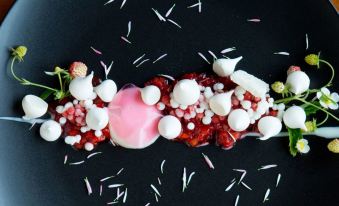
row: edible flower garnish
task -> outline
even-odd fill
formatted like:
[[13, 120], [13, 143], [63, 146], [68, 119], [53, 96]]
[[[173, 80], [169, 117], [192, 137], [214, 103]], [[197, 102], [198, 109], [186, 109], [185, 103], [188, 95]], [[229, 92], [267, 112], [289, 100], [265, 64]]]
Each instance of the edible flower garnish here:
[[296, 146], [297, 150], [301, 153], [308, 153], [310, 150], [310, 146], [309, 148], [308, 141], [305, 139], [300, 139], [299, 141], [298, 139]]
[[338, 109], [338, 105], [339, 97], [338, 93], [335, 92], [331, 94], [329, 89], [325, 88], [321, 88], [321, 90], [316, 93], [317, 97], [319, 100], [320, 105], [327, 109], [328, 108], [334, 110]]

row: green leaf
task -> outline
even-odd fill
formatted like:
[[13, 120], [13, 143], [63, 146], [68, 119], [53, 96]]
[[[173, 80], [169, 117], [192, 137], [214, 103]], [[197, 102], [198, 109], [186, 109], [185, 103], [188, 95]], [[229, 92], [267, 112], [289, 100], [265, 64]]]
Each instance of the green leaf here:
[[[304, 110], [307, 116], [313, 114], [315, 114], [319, 109], [309, 104], [305, 104]], [[312, 101], [314, 102], [309, 102], [317, 106], [321, 107], [320, 103], [317, 101]]]
[[46, 90], [40, 95], [40, 99], [41, 98], [45, 100], [55, 91], [50, 90]]
[[296, 145], [298, 141], [299, 140], [303, 138], [301, 129], [292, 129], [287, 127], [288, 132], [289, 136], [289, 146], [290, 152], [293, 157], [295, 157], [298, 151], [296, 147]]

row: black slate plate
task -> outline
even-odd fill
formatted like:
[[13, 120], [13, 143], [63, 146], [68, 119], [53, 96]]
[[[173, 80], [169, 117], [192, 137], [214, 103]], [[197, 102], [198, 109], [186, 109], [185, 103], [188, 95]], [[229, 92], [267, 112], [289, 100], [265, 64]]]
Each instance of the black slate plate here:
[[[297, 1], [289, 0], [263, 1], [215, 0], [203, 1], [202, 14], [195, 9], [185, 8], [197, 1], [176, 1], [176, 6], [170, 17], [181, 25], [181, 30], [171, 24], [160, 22], [151, 10], [152, 6], [164, 14], [174, 1], [136, 1], [128, 0], [123, 9], [119, 9], [121, 0], [103, 7], [105, 0], [62, 0], [21, 0], [16, 3], [0, 28], [0, 86], [2, 94], [0, 116], [21, 116], [20, 100], [27, 93], [39, 94], [42, 90], [21, 86], [6, 74], [8, 49], [16, 45], [25, 45], [30, 49], [24, 62], [17, 67], [18, 74], [31, 80], [52, 84], [52, 80], [44, 75], [43, 71], [52, 69], [57, 65], [65, 67], [74, 60], [82, 60], [99, 75], [104, 75], [98, 61], [115, 61], [110, 77], [114, 79], [120, 87], [126, 83], [133, 82], [139, 85], [154, 75], [161, 73], [177, 76], [190, 71], [207, 71], [212, 69], [197, 54], [198, 50], [208, 56], [207, 49], [217, 53], [226, 47], [237, 46], [237, 51], [230, 53], [229, 57], [245, 56], [238, 66], [270, 82], [279, 79], [284, 80], [286, 68], [292, 64], [299, 64], [312, 76], [312, 86], [318, 86], [326, 81], [329, 74], [328, 70], [315, 71], [302, 63], [305, 52], [305, 33], [309, 34], [311, 52], [322, 51], [322, 56], [339, 68], [338, 52], [339, 48], [339, 30], [338, 17], [328, 1], [307, 0]], [[161, 178], [163, 186], [157, 186], [162, 195], [158, 205], [233, 205], [236, 195], [240, 195], [239, 205], [261, 205], [266, 189], [271, 188], [270, 200], [265, 205], [336, 205], [339, 177], [339, 156], [329, 152], [326, 147], [328, 141], [314, 137], [310, 138], [311, 153], [293, 158], [288, 154], [288, 139], [276, 138], [263, 142], [248, 138], [238, 143], [234, 149], [225, 151], [213, 146], [201, 148], [188, 148], [184, 145], [160, 139], [152, 146], [143, 150], [129, 150], [121, 148], [113, 148], [107, 143], [96, 148], [104, 153], [79, 166], [63, 166], [64, 155], [68, 154], [70, 162], [84, 159], [88, 153], [74, 151], [62, 142], [48, 143], [40, 139], [37, 126], [29, 131], [30, 125], [4, 121], [0, 123], [1, 137], [0, 152], [0, 205], [45, 205], [104, 205], [115, 198], [116, 190], [106, 188], [107, 183], [124, 183], [128, 189], [127, 205], [144, 205], [148, 202], [156, 206], [150, 183], [157, 185], [157, 177]], [[239, 185], [228, 192], [223, 192], [233, 177], [239, 178], [240, 174], [230, 169], [241, 168], [248, 170], [245, 182], [252, 187], [252, 192]], [[140, 68], [135, 68], [131, 63], [144, 52], [152, 60], [164, 53], [168, 53], [167, 57], [157, 64], [146, 63]], [[183, 167], [196, 173], [187, 191], [181, 193], [181, 179]], [[113, 174], [123, 167], [122, 175], [104, 184], [103, 196], [99, 197], [99, 179]], [[120, 40], [120, 36], [126, 34], [128, 20], [132, 21], [131, 46]], [[208, 169], [201, 156], [201, 152], [207, 154], [215, 164], [215, 170]], [[92, 184], [94, 195], [87, 196], [83, 180], [87, 176]], [[258, 172], [259, 165], [278, 164], [279, 168]], [[105, 52], [100, 58], [90, 50], [91, 45]], [[160, 162], [166, 158], [165, 174], [160, 175]], [[278, 172], [282, 174], [280, 186], [275, 189], [275, 183]], [[289, 51], [291, 56], [272, 55], [277, 51]], [[246, 18], [262, 18], [260, 23], [247, 22]], [[334, 90], [338, 90], [338, 75]]]

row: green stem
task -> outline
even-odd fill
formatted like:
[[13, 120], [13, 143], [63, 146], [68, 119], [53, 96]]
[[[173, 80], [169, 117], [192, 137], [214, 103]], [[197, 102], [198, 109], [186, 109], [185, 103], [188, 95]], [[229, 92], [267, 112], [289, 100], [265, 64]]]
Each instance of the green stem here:
[[318, 106], [303, 99], [299, 98], [295, 98], [295, 100], [297, 100], [309, 105], [310, 105], [322, 111], [333, 118], [337, 121], [339, 121], [339, 118], [334, 115], [321, 107]]
[[12, 58], [11, 64], [10, 68], [12, 75], [17, 81], [22, 82], [22, 81], [23, 80], [16, 76], [15, 72], [14, 74], [14, 69], [13, 69], [15, 61], [17, 58], [16, 56]]
[[283, 103], [295, 100], [301, 96], [299, 95], [295, 95], [297, 96], [294, 96], [286, 98], [281, 99], [274, 101], [274, 104]]
[[60, 91], [58, 90], [44, 85], [42, 85], [31, 82], [27, 82], [26, 85], [34, 86], [42, 88], [56, 92]]
[[63, 85], [61, 75], [62, 74], [58, 73], [58, 77], [61, 91], [63, 91]]
[[329, 116], [327, 113], [325, 119], [321, 122], [317, 124], [317, 128], [318, 127], [324, 124], [327, 120]]
[[323, 87], [326, 87], [331, 86], [333, 80], [335, 75], [335, 71], [332, 65], [328, 62], [324, 60], [320, 59], [319, 58], [319, 62], [325, 63], [331, 70], [332, 72], [331, 78], [328, 83]]

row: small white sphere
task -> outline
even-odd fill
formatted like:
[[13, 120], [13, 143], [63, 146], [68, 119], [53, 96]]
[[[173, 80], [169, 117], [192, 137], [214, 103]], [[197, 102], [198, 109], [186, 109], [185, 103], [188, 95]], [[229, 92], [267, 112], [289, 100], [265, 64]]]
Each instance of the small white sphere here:
[[205, 110], [205, 113], [204, 111], [205, 116], [212, 117], [214, 114], [215, 113], [210, 110]]
[[74, 105], [76, 105], [80, 102], [76, 99], [74, 99], [73, 102]]
[[236, 109], [232, 111], [231, 111], [228, 117], [228, 123], [232, 130], [240, 132], [241, 131], [243, 131], [247, 129], [250, 123], [250, 119], [246, 111], [242, 109]]
[[60, 114], [64, 112], [64, 107], [60, 105], [56, 107], [56, 112]]
[[86, 133], [87, 132], [87, 128], [85, 127], [81, 127], [80, 129], [81, 133]]
[[244, 95], [236, 95], [236, 96], [239, 101], [243, 101], [244, 99]]
[[89, 99], [88, 99], [84, 101], [84, 106], [87, 108], [85, 109], [90, 109], [91, 108], [93, 104], [93, 100]]
[[192, 130], [195, 128], [195, 124], [191, 122], [190, 121], [187, 125], [187, 129]]
[[179, 108], [183, 110], [185, 110], [189, 107], [186, 105], [180, 105]]
[[84, 146], [85, 150], [88, 151], [92, 151], [94, 149], [94, 145], [92, 143], [88, 142], [86, 142]]
[[40, 128], [40, 135], [44, 140], [49, 141], [54, 141], [58, 139], [61, 135], [62, 131], [62, 129], [59, 123], [53, 120], [48, 120], [43, 123]]
[[251, 108], [251, 102], [247, 100], [243, 100], [245, 101], [241, 101], [241, 104], [244, 109], [247, 110]]
[[175, 117], [171, 115], [168, 115], [161, 118], [158, 124], [158, 130], [160, 135], [167, 139], [173, 139], [179, 136], [181, 132], [182, 128], [181, 123], [178, 118]]
[[[290, 128], [295, 129], [299, 128], [304, 130], [307, 131], [307, 129], [305, 125], [306, 118], [306, 114], [304, 110], [304, 109], [299, 106], [292, 106], [286, 110], [283, 115], [283, 120], [286, 126]], [[296, 72], [291, 73], [292, 74]]]
[[178, 108], [179, 107], [179, 103], [178, 103], [173, 99], [171, 99], [170, 102], [171, 107], [174, 108]]
[[62, 126], [63, 125], [66, 123], [67, 119], [65, 117], [61, 117], [59, 120], [59, 122]]
[[280, 120], [276, 117], [270, 116], [266, 116], [262, 118], [261, 118], [258, 123], [258, 129], [261, 134], [263, 134], [263, 137], [259, 138], [261, 140], [266, 140], [273, 136], [277, 135], [281, 130], [282, 128], [282, 124]]
[[218, 91], [218, 90], [222, 90], [224, 87], [225, 86], [221, 83], [217, 83], [213, 85], [213, 90]]
[[212, 120], [210, 116], [204, 116], [202, 119], [202, 123], [205, 125], [209, 125], [210, 124]]
[[285, 104], [283, 103], [281, 103], [277, 105], [277, 109], [280, 111], [283, 111], [285, 108]]
[[198, 113], [199, 114], [204, 112], [204, 109], [202, 108], [197, 108], [195, 109], [196, 113]]
[[310, 80], [308, 76], [305, 72], [299, 71], [295, 71], [288, 75], [286, 82], [286, 86], [287, 85], [291, 86], [289, 90], [295, 94], [300, 94], [308, 90], [310, 85]]
[[246, 90], [241, 87], [242, 86], [238, 86], [236, 87], [234, 92], [236, 96], [240, 95], [244, 95], [246, 91]]
[[163, 110], [165, 109], [165, 104], [161, 102], [160, 101], [157, 105], [157, 109], [162, 111]]
[[102, 131], [100, 130], [96, 130], [94, 134], [95, 134], [96, 137], [98, 137], [102, 136]]
[[89, 128], [95, 130], [100, 130], [106, 127], [108, 123], [109, 119], [108, 115], [107, 110], [102, 108], [94, 107], [89, 110], [86, 116], [86, 123]]
[[188, 105], [192, 105], [197, 102], [200, 96], [200, 89], [198, 83], [194, 80], [187, 79], [183, 79], [183, 80], [178, 81], [174, 87], [173, 92], [173, 96], [176, 102], [180, 103], [178, 104]]
[[160, 89], [156, 86], [152, 85], [150, 85], [141, 89], [141, 97], [144, 103], [148, 105], [154, 105], [159, 101], [161, 97], [161, 93]]

